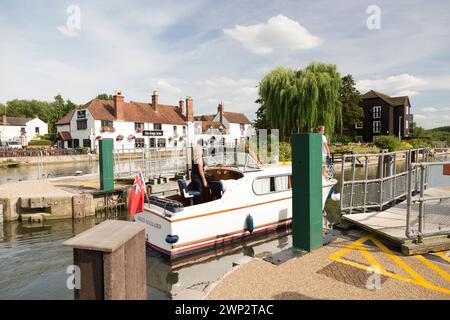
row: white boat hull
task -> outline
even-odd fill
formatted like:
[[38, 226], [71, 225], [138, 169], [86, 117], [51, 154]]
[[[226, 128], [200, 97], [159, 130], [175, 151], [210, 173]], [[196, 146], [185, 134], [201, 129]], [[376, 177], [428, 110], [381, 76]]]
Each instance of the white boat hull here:
[[[185, 207], [183, 211], [175, 213], [170, 218], [161, 213], [161, 209], [153, 205], [146, 205], [144, 212], [135, 216], [135, 221], [146, 224], [146, 241], [149, 246], [172, 257], [183, 255], [213, 247], [221, 246], [232, 241], [240, 238], [272, 231], [290, 225], [292, 221], [292, 190], [267, 194], [260, 196], [245, 191], [245, 178], [238, 180], [232, 190], [226, 191], [221, 199], [198, 205]], [[337, 181], [333, 180], [325, 183], [322, 188], [322, 201], [323, 207], [330, 191]], [[251, 233], [248, 229], [247, 220], [248, 215], [252, 216], [254, 228]], [[173, 244], [167, 236], [178, 239]]]

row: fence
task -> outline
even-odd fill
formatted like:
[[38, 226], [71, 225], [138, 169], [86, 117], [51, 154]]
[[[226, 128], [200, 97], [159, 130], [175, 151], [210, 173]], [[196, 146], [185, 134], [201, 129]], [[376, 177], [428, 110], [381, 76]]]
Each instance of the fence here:
[[[382, 210], [384, 206], [395, 203], [398, 199], [406, 197], [407, 190], [411, 189], [414, 192], [418, 192], [419, 188], [417, 177], [421, 174], [421, 167], [417, 166], [408, 171], [411, 162], [420, 163], [427, 160], [429, 153], [428, 149], [422, 148], [414, 149], [396, 152], [388, 152], [377, 154], [346, 154], [342, 155], [341, 178], [341, 183], [340, 187], [341, 191], [340, 207], [342, 212], [353, 213], [353, 211], [364, 212], [368, 210]], [[345, 170], [347, 161], [349, 161], [351, 166], [350, 172]], [[414, 175], [415, 179], [410, 181], [408, 186], [408, 174]], [[424, 183], [426, 187], [426, 172], [422, 172], [425, 176]]]
[[406, 207], [407, 216], [406, 219], [406, 228], [405, 235], [410, 239], [415, 239], [421, 242], [424, 236], [431, 236], [446, 235], [450, 234], [450, 197], [449, 193], [441, 194], [437, 191], [425, 195], [425, 193], [428, 169], [432, 167], [450, 165], [450, 161], [444, 161], [440, 162], [433, 162], [411, 163], [408, 173], [408, 181], [412, 182], [414, 172], [420, 172], [419, 179], [419, 191], [415, 196], [411, 187], [412, 183], [408, 184]]
[[27, 149], [0, 149], [0, 158], [11, 157], [27, 157], [48, 156], [55, 156], [70, 155], [87, 154], [87, 150], [77, 149], [55, 149], [47, 148], [49, 149], [35, 148], [29, 148]]

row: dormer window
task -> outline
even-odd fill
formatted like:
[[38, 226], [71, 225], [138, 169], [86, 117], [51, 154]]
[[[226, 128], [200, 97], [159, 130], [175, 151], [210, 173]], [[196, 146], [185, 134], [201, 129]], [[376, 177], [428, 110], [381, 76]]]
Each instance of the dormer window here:
[[86, 118], [86, 110], [78, 110], [77, 113], [77, 117], [78, 119], [82, 119]]

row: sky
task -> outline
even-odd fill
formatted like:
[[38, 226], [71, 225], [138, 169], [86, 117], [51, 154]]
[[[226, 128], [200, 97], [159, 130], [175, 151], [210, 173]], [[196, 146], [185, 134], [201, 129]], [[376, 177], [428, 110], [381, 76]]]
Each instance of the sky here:
[[361, 93], [372, 89], [390, 95], [409, 95], [412, 107], [411, 111], [417, 124], [427, 128], [450, 125], [450, 0], [423, 1], [419, 0], [397, 1], [362, 0], [332, 1], [281, 1], [231, 0], [151, 1], [81, 0], [61, 1], [1, 0], [0, 8], [0, 104], [15, 98], [52, 101], [57, 93], [79, 104], [86, 103], [100, 93], [111, 93], [121, 89], [127, 101], [151, 102], [152, 91], [157, 89], [160, 103], [177, 104], [181, 97], [191, 96], [194, 100], [194, 114], [212, 114], [216, 112], [218, 103], [222, 101], [226, 111], [243, 112], [252, 120], [256, 118], [258, 83], [269, 71], [278, 66], [302, 69], [313, 60], [336, 64], [341, 75], [352, 74]]

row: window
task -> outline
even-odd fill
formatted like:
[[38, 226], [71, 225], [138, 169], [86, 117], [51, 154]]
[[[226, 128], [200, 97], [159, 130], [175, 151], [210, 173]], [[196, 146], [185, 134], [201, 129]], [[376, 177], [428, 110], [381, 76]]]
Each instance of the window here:
[[409, 129], [409, 121], [406, 121], [405, 124], [405, 128], [406, 130]]
[[177, 135], [177, 126], [173, 126], [173, 134], [176, 135]]
[[86, 110], [78, 110], [77, 113], [77, 117], [78, 119], [82, 119], [86, 118]]
[[379, 118], [381, 118], [381, 106], [374, 106], [373, 109], [373, 117], [374, 119]]
[[183, 135], [187, 135], [186, 134], [187, 129], [186, 126], [183, 126]]
[[164, 138], [158, 138], [157, 143], [157, 147], [160, 148], [166, 147], [166, 139]]
[[67, 148], [68, 147], [69, 148], [73, 148], [73, 140], [68, 140]]
[[135, 122], [135, 129], [136, 131], [140, 130], [144, 130], [144, 123], [140, 122]]
[[363, 127], [363, 122], [358, 122], [356, 123], [355, 124], [355, 128], [358, 129], [362, 129]]
[[381, 131], [381, 121], [373, 121], [373, 133], [380, 133]]
[[279, 175], [281, 176], [276, 176], [260, 178], [256, 178], [253, 183], [253, 190], [255, 194], [260, 195], [276, 192], [289, 191], [292, 187], [292, 180], [291, 175]]
[[178, 141], [176, 140], [173, 141], [173, 146], [176, 147], [177, 147], [177, 145]]
[[91, 140], [89, 139], [83, 139], [83, 147], [89, 147], [90, 149], [91, 145]]
[[149, 147], [151, 148], [155, 148], [156, 146], [156, 142], [155, 138], [149, 138]]
[[40, 128], [39, 127], [35, 127], [35, 133], [38, 134], [40, 133]]
[[240, 124], [240, 128], [241, 132], [245, 131], [245, 124]]
[[78, 148], [79, 146], [79, 139], [73, 139], [73, 148]]
[[86, 130], [87, 128], [87, 121], [86, 119], [84, 120], [77, 120], [77, 130]]
[[156, 123], [153, 125], [153, 129], [156, 130], [162, 130], [162, 125], [160, 123]]
[[136, 138], [135, 141], [135, 148], [144, 148], [145, 142], [144, 138]]
[[101, 123], [101, 127], [113, 127], [113, 121], [106, 120], [102, 120]]
[[356, 141], [361, 142], [363, 142], [363, 137], [361, 136], [355, 136]]
[[20, 133], [21, 131], [22, 136], [23, 135], [27, 132], [26, 131], [24, 127], [22, 127]]

